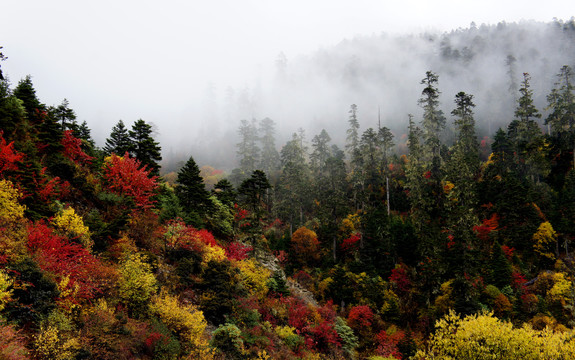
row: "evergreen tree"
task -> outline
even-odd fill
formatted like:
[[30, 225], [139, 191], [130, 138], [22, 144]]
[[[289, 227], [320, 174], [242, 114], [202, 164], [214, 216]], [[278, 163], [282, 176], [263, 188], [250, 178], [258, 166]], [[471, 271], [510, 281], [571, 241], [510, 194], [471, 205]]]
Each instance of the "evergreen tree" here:
[[155, 141], [152, 135], [153, 131], [152, 126], [141, 119], [139, 119], [133, 124], [132, 128], [128, 133], [131, 143], [130, 153], [151, 171], [151, 175], [159, 175], [160, 164], [159, 163], [162, 159], [161, 152], [161, 148], [158, 142]]
[[439, 108], [439, 97], [440, 93], [437, 87], [438, 80], [438, 76], [431, 71], [427, 71], [425, 76], [420, 83], [425, 86], [422, 92], [422, 96], [419, 100], [419, 105], [423, 108], [424, 112], [422, 124], [423, 128], [423, 137], [426, 148], [434, 162], [439, 160], [441, 156], [440, 151], [441, 147], [440, 134], [445, 126], [445, 118], [442, 111]]
[[20, 80], [17, 86], [14, 90], [13, 95], [22, 101], [28, 117], [28, 119], [34, 122], [39, 119], [36, 118], [41, 112], [46, 110], [45, 105], [40, 102], [36, 95], [36, 92], [31, 79], [31, 75], [27, 75], [24, 79]]
[[77, 117], [74, 110], [69, 107], [69, 101], [66, 99], [64, 99], [61, 104], [56, 107], [50, 107], [49, 111], [51, 115], [55, 120], [60, 122], [62, 131], [70, 129], [77, 133], [78, 127], [76, 120]]
[[122, 120], [119, 120], [117, 124], [113, 127], [109, 137], [106, 141], [103, 150], [108, 155], [114, 153], [119, 156], [123, 156], [127, 152], [129, 152], [132, 147], [132, 142], [129, 135], [128, 136], [128, 131], [124, 124]]
[[348, 121], [349, 127], [347, 131], [346, 146], [346, 150], [352, 160], [357, 154], [359, 143], [359, 129], [360, 125], [357, 116], [357, 105], [351, 104], [349, 112], [350, 116]]
[[231, 207], [235, 204], [236, 200], [237, 194], [232, 185], [230, 181], [226, 179], [223, 179], [217, 182], [214, 186], [213, 192], [219, 201], [220, 200], [224, 205]]
[[240, 135], [241, 142], [237, 144], [237, 154], [240, 159], [240, 168], [244, 175], [250, 174], [256, 169], [260, 162], [260, 149], [258, 145], [258, 133], [255, 119], [252, 119], [252, 121], [242, 120], [238, 131]]
[[572, 164], [575, 164], [575, 86], [572, 79], [573, 75], [571, 67], [567, 66], [563, 66], [559, 74], [557, 74], [557, 81], [554, 88], [547, 97], [548, 103], [548, 109], [550, 113], [545, 122], [546, 124], [551, 126], [552, 134], [553, 137], [559, 145], [560, 152], [572, 152]]
[[497, 288], [502, 289], [511, 283], [512, 270], [511, 266], [504, 253], [499, 243], [495, 242], [493, 245], [489, 269], [489, 282], [497, 287]]
[[312, 140], [312, 152], [310, 156], [311, 163], [311, 167], [316, 173], [320, 178], [325, 171], [326, 163], [330, 155], [330, 150], [329, 143], [331, 139], [329, 135], [324, 128], [321, 133], [315, 136]]
[[252, 173], [251, 177], [243, 181], [238, 190], [239, 195], [243, 197], [248, 209], [254, 214], [257, 220], [261, 219], [265, 209], [268, 210], [269, 201], [267, 199], [267, 192], [271, 187], [267, 178], [264, 172], [260, 170], [256, 170]]
[[259, 132], [261, 135], [260, 139], [262, 147], [261, 156], [259, 167], [269, 175], [271, 175], [279, 169], [280, 165], [280, 160], [279, 153], [275, 146], [275, 122], [269, 118], [265, 118], [259, 122]]
[[199, 167], [191, 155], [190, 158], [182, 168], [178, 171], [176, 193], [181, 205], [191, 218], [188, 220], [197, 226], [201, 224], [201, 218], [207, 214], [211, 209], [210, 193], [206, 190], [205, 185], [201, 176]]
[[538, 124], [534, 119], [541, 118], [541, 115], [533, 103], [533, 92], [530, 88], [530, 75], [524, 72], [522, 84], [519, 91], [521, 96], [518, 100], [518, 105], [515, 112], [516, 119], [508, 125], [508, 136], [515, 152], [515, 159], [517, 163], [522, 165], [520, 169], [522, 175], [529, 175], [532, 180], [538, 180], [541, 175], [545, 176], [549, 172], [547, 160], [545, 160], [546, 154], [544, 150], [544, 138]]
[[311, 178], [309, 168], [305, 159], [305, 150], [301, 135], [294, 133], [291, 140], [287, 142], [280, 152], [282, 166], [282, 170], [278, 185], [276, 188], [277, 208], [283, 219], [287, 220], [290, 225], [292, 231], [294, 226], [298, 227], [304, 225], [304, 215], [306, 211], [311, 205], [311, 193], [310, 188]]

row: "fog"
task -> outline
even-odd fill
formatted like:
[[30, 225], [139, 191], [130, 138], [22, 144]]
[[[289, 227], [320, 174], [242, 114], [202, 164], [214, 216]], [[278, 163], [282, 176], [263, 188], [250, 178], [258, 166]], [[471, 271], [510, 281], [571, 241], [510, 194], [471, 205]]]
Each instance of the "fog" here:
[[[335, 143], [343, 143], [350, 104], [357, 104], [362, 130], [380, 125], [390, 127], [398, 137], [405, 132], [408, 112], [419, 121], [421, 110], [416, 104], [421, 92], [420, 81], [426, 70], [438, 73], [442, 106], [447, 115], [451, 111], [455, 92], [464, 91], [475, 95], [476, 119], [486, 135], [512, 118], [514, 94], [508, 91], [511, 81], [505, 61], [510, 54], [517, 59], [512, 66], [517, 85], [523, 72], [530, 72], [537, 105], [542, 109], [548, 92], [561, 65], [574, 62], [573, 39], [549, 23], [554, 17], [567, 20], [575, 13], [575, 5], [570, 1], [485, 1], [406, 1], [396, 4], [373, 0], [305, 2], [301, 0], [287, 2], [258, 0], [201, 2], [189, 1], [104, 1], [89, 3], [67, 0], [46, 1], [31, 0], [4, 2], [0, 24], [0, 45], [8, 59], [0, 65], [15, 87], [19, 79], [31, 73], [39, 99], [48, 105], [57, 105], [66, 97], [81, 121], [87, 121], [98, 144], [102, 146], [114, 123], [121, 119], [128, 125], [140, 118], [155, 124], [166, 159], [173, 163], [193, 155], [199, 163], [229, 170], [236, 166], [235, 147], [240, 120], [269, 117], [278, 124], [277, 144], [279, 148], [299, 127], [305, 129], [308, 140], [325, 128]], [[473, 20], [477, 27], [469, 29]]]
[[217, 98], [214, 89], [208, 89], [201, 113], [209, 120], [202, 129], [195, 143], [189, 145], [193, 153], [205, 155], [205, 161], [228, 168], [234, 164], [234, 159], [228, 156], [234, 153], [240, 119], [261, 119], [268, 116], [276, 122], [279, 146], [288, 140], [292, 133], [303, 127], [308, 140], [325, 128], [335, 143], [341, 146], [344, 142], [350, 104], [357, 104], [359, 111], [359, 120], [363, 131], [369, 127], [388, 126], [399, 139], [406, 132], [408, 114], [414, 114], [416, 122], [421, 119], [422, 110], [417, 103], [423, 88], [420, 82], [428, 69], [438, 74], [441, 106], [448, 119], [447, 127], [453, 126], [449, 115], [454, 106], [454, 95], [462, 90], [474, 96], [476, 121], [480, 137], [491, 136], [500, 127], [505, 127], [513, 118], [523, 73], [530, 73], [535, 104], [545, 117], [546, 97], [556, 81], [556, 75], [563, 65], [575, 65], [575, 31], [570, 23], [523, 21], [518, 23], [501, 22], [495, 25], [474, 25], [449, 32], [425, 32], [415, 35], [381, 35], [361, 36], [291, 59], [282, 54], [278, 55], [273, 66], [248, 85], [236, 89], [228, 88], [224, 98]]

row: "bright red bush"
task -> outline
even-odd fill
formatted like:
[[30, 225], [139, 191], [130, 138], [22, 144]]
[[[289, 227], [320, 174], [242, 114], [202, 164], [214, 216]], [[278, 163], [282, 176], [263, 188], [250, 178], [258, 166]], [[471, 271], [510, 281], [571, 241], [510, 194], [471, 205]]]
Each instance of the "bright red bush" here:
[[351, 328], [356, 329], [363, 329], [371, 327], [374, 315], [370, 307], [366, 305], [357, 305], [359, 306], [352, 307], [349, 312], [348, 317], [348, 323]]
[[247, 258], [249, 252], [253, 251], [253, 247], [239, 243], [240, 242], [231, 242], [225, 249], [226, 253], [226, 257], [231, 260], [235, 260], [239, 261], [243, 260]]
[[407, 272], [404, 265], [399, 265], [394, 269], [393, 269], [389, 278], [390, 282], [392, 282], [397, 290], [401, 293], [406, 293], [410, 291], [411, 286], [411, 282]]
[[134, 200], [136, 206], [143, 208], [150, 208], [154, 202], [150, 199], [154, 194], [154, 190], [158, 187], [157, 180], [157, 176], [150, 176], [150, 171], [146, 169], [146, 166], [140, 168], [141, 162], [134, 158], [130, 158], [127, 152], [124, 157], [120, 157], [114, 154], [106, 161], [103, 171], [104, 178], [108, 184], [108, 188], [111, 192], [119, 195], [126, 196]]
[[348, 252], [352, 251], [357, 250], [361, 236], [362, 235], [358, 233], [354, 233], [348, 238], [344, 239], [342, 245], [341, 243], [341, 248], [344, 252]]
[[28, 226], [28, 248], [42, 270], [49, 272], [55, 275], [57, 281], [61, 281], [64, 277], [69, 276], [70, 280], [68, 286], [71, 290], [75, 285], [79, 285], [77, 297], [85, 299], [90, 299], [102, 291], [104, 286], [110, 281], [104, 265], [79, 244], [70, 242], [66, 239], [53, 233], [52, 229], [43, 223], [35, 223]]
[[60, 144], [64, 147], [63, 154], [64, 156], [77, 164], [90, 163], [94, 158], [86, 154], [81, 148], [82, 140], [77, 138], [72, 135], [72, 130], [66, 130]]
[[313, 349], [322, 353], [327, 353], [335, 347], [341, 347], [341, 340], [334, 327], [333, 322], [323, 320], [319, 324], [310, 327], [306, 329], [306, 346], [311, 349]]
[[397, 359], [402, 359], [402, 355], [398, 348], [398, 343], [405, 338], [405, 334], [403, 331], [399, 330], [395, 332], [390, 335], [383, 329], [377, 336], [377, 355], [385, 357], [393, 357]]
[[0, 175], [7, 171], [14, 171], [18, 170], [17, 162], [23, 161], [24, 155], [14, 150], [13, 142], [7, 144], [5, 139], [3, 137], [3, 133], [4, 132], [0, 131]]

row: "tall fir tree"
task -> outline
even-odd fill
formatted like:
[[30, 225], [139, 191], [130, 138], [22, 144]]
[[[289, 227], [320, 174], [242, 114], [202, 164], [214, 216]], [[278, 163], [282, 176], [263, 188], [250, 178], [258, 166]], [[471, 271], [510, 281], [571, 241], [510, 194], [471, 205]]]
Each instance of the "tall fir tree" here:
[[123, 156], [127, 152], [129, 152], [132, 147], [132, 142], [128, 134], [128, 130], [125, 126], [123, 121], [119, 120], [117, 124], [112, 128], [109, 138], [106, 139], [105, 145], [103, 149], [104, 153], [109, 155], [113, 153], [119, 156]]
[[252, 121], [242, 120], [238, 131], [240, 135], [240, 143], [237, 144], [237, 154], [239, 158], [240, 168], [246, 178], [255, 170], [256, 170], [260, 162], [261, 150], [258, 145], [258, 131], [255, 118]]
[[200, 171], [198, 166], [191, 155], [186, 163], [178, 172], [176, 181], [178, 185], [176, 188], [176, 193], [181, 205], [189, 216], [188, 221], [196, 226], [200, 226], [202, 223], [202, 219], [211, 209], [210, 193], [206, 189], [203, 179], [200, 175]]
[[154, 140], [152, 126], [141, 119], [139, 119], [133, 124], [132, 128], [128, 133], [131, 143], [130, 153], [151, 171], [151, 175], [159, 175], [160, 164], [158, 163], [162, 160], [160, 144]]
[[262, 170], [269, 176], [273, 175], [280, 168], [280, 160], [279, 153], [276, 148], [275, 141], [275, 122], [271, 119], [265, 118], [259, 122], [259, 128], [261, 147], [261, 157], [259, 167]]

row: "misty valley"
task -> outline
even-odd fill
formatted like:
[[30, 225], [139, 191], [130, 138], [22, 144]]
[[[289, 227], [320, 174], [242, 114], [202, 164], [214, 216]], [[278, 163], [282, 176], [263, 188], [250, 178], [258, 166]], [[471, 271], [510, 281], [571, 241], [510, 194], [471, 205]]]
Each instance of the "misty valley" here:
[[574, 359], [575, 351], [575, 20], [565, 21], [482, 24], [438, 34], [360, 36], [288, 61], [282, 52], [275, 61], [275, 73], [241, 89], [228, 88], [223, 102], [211, 89], [197, 115], [203, 122], [170, 127], [142, 119], [117, 119], [105, 139], [94, 139], [89, 121], [83, 121], [66, 98], [58, 105], [43, 104], [30, 75], [12, 84], [5, 60], [10, 54], [0, 46], [0, 359], [259, 359]]

